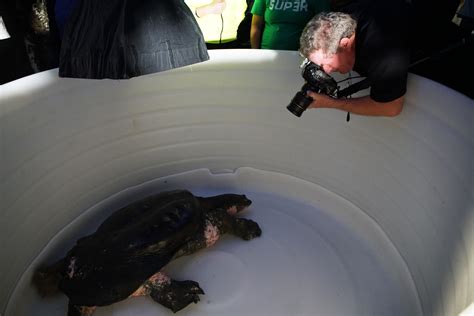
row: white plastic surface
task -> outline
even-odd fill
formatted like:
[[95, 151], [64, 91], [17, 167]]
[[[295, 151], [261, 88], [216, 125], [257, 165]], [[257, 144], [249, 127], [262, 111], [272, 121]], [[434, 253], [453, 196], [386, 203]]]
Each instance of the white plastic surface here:
[[[121, 205], [150, 189], [187, 185], [204, 194], [226, 191], [245, 191], [255, 202], [246, 215], [259, 221], [264, 232], [261, 238], [248, 242], [227, 238], [211, 249], [174, 263], [169, 269], [173, 276], [190, 278], [200, 282], [207, 294], [199, 302], [180, 313], [192, 315], [457, 315], [474, 301], [474, 156], [474, 101], [443, 86], [416, 76], [410, 76], [405, 108], [397, 118], [367, 118], [353, 115], [349, 123], [345, 123], [345, 113], [332, 110], [310, 110], [297, 119], [285, 107], [303, 83], [298, 67], [301, 61], [296, 53], [249, 50], [211, 51], [211, 61], [176, 70], [122, 81], [59, 79], [55, 70], [28, 77], [3, 86], [0, 90], [1, 182], [2, 218], [0, 230], [2, 257], [0, 264], [0, 310], [5, 315], [30, 315], [48, 308], [51, 315], [63, 315], [65, 298], [53, 302], [36, 300], [28, 284], [28, 267], [50, 241], [42, 256], [54, 254], [88, 230], [84, 225], [98, 224], [103, 205]], [[167, 313], [162, 307], [145, 298], [136, 298], [97, 311], [97, 315], [133, 315], [146, 311]], [[171, 182], [159, 182], [166, 176]], [[229, 274], [226, 266], [238, 275]]]

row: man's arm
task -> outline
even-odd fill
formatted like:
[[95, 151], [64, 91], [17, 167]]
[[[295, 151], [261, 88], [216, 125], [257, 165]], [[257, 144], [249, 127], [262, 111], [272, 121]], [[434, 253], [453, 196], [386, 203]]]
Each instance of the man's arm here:
[[329, 108], [338, 109], [343, 111], [361, 115], [374, 116], [386, 116], [391, 117], [399, 115], [402, 111], [404, 100], [404, 95], [392, 101], [386, 102], [379, 102], [375, 101], [369, 96], [345, 99], [337, 99], [323, 94], [319, 94], [308, 90], [307, 95], [313, 99], [313, 101], [308, 108]]
[[264, 18], [261, 16], [257, 15], [253, 15], [252, 20], [251, 26], [250, 37], [251, 48], [258, 49], [259, 49], [261, 44], [261, 40], [264, 24]]

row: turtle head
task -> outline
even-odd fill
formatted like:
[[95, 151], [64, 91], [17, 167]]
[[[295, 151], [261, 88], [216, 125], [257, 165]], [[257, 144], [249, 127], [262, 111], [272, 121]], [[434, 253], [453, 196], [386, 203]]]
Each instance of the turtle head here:
[[205, 209], [223, 209], [227, 211], [230, 215], [234, 215], [247, 208], [253, 202], [244, 195], [232, 194], [224, 194], [215, 196], [206, 198], [200, 198], [201, 206]]

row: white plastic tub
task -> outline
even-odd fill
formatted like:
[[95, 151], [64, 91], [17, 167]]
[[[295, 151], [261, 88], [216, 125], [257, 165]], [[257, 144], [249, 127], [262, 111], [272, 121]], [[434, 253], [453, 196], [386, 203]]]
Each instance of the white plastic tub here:
[[[345, 122], [345, 113], [333, 110], [310, 110], [297, 119], [285, 107], [304, 82], [298, 69], [301, 60], [297, 53], [256, 50], [214, 50], [208, 62], [162, 73], [122, 81], [100, 80], [59, 79], [55, 70], [34, 75], [2, 86], [0, 90], [1, 180], [1, 218], [0, 309], [3, 315], [65, 315], [67, 299], [63, 296], [50, 300], [41, 300], [28, 283], [34, 264], [60, 257], [76, 239], [91, 231], [113, 210], [151, 192], [184, 187], [202, 196], [224, 192], [244, 193], [255, 202], [245, 216], [260, 222], [263, 232], [262, 237], [246, 242], [228, 236], [212, 248], [172, 263], [166, 270], [175, 278], [197, 280], [206, 292], [199, 302], [178, 313], [182, 315], [458, 315], [474, 301], [474, 105], [472, 100], [434, 82], [411, 75], [404, 111], [397, 118], [372, 118], [353, 115], [350, 122]], [[130, 299], [108, 307], [99, 308], [95, 315], [144, 315], [173, 314], [144, 296]]]

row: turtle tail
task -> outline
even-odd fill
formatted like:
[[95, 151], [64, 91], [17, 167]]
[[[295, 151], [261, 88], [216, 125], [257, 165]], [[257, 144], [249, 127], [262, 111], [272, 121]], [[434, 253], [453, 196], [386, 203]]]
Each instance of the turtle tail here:
[[35, 269], [33, 276], [31, 281], [38, 293], [42, 297], [46, 297], [53, 296], [59, 293], [59, 284], [62, 278], [62, 274], [61, 273], [63, 265], [63, 260], [61, 260], [49, 266], [42, 265]]

